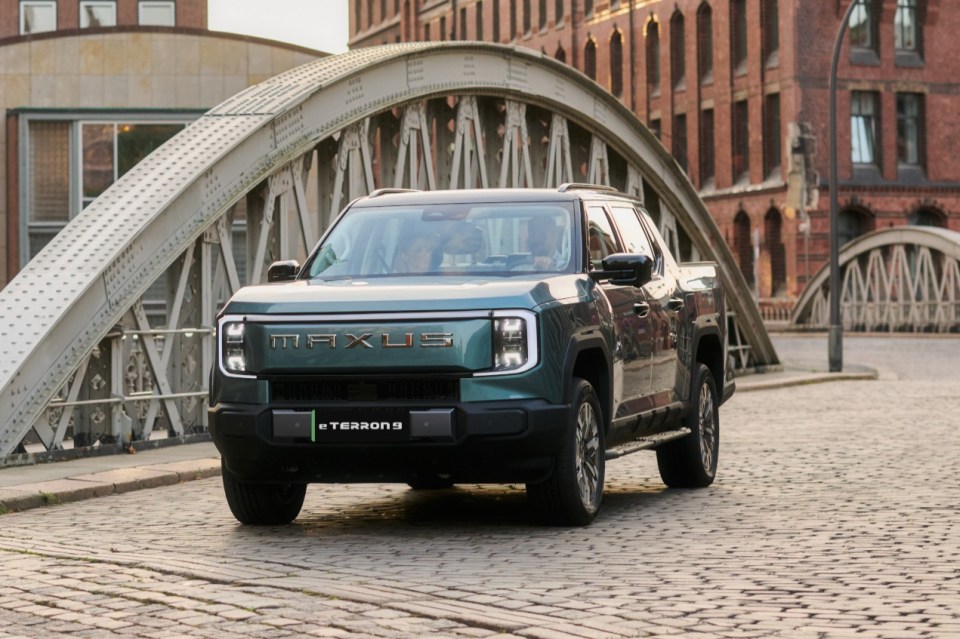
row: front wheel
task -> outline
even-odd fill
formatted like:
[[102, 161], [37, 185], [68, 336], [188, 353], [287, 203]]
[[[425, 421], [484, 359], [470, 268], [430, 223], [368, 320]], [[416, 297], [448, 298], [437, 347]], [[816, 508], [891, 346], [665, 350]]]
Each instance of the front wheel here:
[[689, 413], [682, 424], [691, 430], [690, 435], [663, 445], [657, 448], [657, 458], [660, 475], [665, 484], [670, 487], [689, 488], [697, 488], [709, 486], [714, 480], [717, 468], [719, 448], [719, 417], [716, 385], [710, 370], [704, 364], [699, 364], [693, 379], [694, 383], [691, 389], [691, 405]]
[[274, 484], [241, 482], [230, 473], [222, 461], [222, 481], [227, 502], [235, 518], [241, 523], [251, 525], [276, 525], [291, 523], [300, 512], [305, 498], [306, 484], [298, 483], [280, 483]]
[[596, 515], [602, 499], [605, 469], [604, 431], [599, 402], [592, 386], [587, 381], [578, 379], [574, 382], [573, 396], [575, 400], [572, 421], [565, 430], [565, 442], [554, 460], [551, 474], [545, 482], [526, 485], [528, 498], [534, 510], [541, 520], [551, 524], [581, 526], [591, 523]]

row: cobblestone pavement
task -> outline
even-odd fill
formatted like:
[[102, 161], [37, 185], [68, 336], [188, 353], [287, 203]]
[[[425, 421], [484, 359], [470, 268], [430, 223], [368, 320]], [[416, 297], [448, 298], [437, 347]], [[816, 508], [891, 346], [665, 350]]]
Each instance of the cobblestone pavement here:
[[[643, 453], [609, 463], [604, 508], [594, 525], [580, 530], [531, 526], [521, 487], [469, 487], [424, 494], [393, 485], [311, 486], [302, 516], [291, 527], [241, 528], [229, 515], [217, 478], [0, 516], [0, 637], [69, 635], [79, 637], [521, 637], [551, 639], [630, 636], [811, 638], [818, 637], [960, 638], [960, 372], [952, 365], [960, 353], [960, 339], [898, 340], [847, 340], [847, 359], [889, 371], [878, 381], [845, 381], [736, 395], [723, 409], [721, 467], [715, 486], [701, 491], [667, 490], [660, 483], [653, 454]], [[804, 354], [825, 344], [821, 338], [781, 338], [782, 352]]]

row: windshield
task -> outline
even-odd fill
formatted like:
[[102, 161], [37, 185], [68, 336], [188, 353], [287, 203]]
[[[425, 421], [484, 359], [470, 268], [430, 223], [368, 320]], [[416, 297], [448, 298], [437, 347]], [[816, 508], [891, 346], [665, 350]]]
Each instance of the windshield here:
[[457, 275], [492, 274], [505, 276], [527, 272], [564, 273], [574, 272], [576, 262], [572, 205], [568, 203], [480, 203], [476, 204], [443, 204], [414, 207], [389, 206], [350, 209], [309, 259], [307, 271], [309, 277], [318, 279], [387, 277], [417, 275]]

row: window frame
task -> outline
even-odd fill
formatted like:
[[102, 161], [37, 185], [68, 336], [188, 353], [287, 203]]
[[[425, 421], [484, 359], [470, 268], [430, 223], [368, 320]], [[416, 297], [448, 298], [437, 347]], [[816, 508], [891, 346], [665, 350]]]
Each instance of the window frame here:
[[[140, 0], [138, 3], [138, 24], [142, 26], [175, 27], [177, 22], [176, 9], [176, 2], [173, 0]], [[146, 8], [158, 9], [164, 7], [170, 8], [172, 20], [172, 24], [145, 24], [143, 10]], [[357, 23], [359, 26], [359, 18]]]
[[686, 53], [685, 38], [685, 18], [680, 11], [676, 10], [671, 17], [670, 22], [670, 71], [671, 85], [674, 91], [680, 91], [686, 89], [686, 62], [685, 57]]
[[645, 47], [647, 86], [648, 93], [653, 97], [658, 97], [661, 93], [661, 88], [662, 82], [661, 71], [660, 22], [652, 18], [646, 24], [644, 31], [645, 41]]
[[714, 62], [713, 49], [713, 11], [709, 4], [705, 2], [698, 8], [696, 16], [697, 36], [697, 53], [698, 77], [701, 85], [707, 85], [713, 83], [713, 66]]
[[[920, 2], [916, 0], [898, 0], [894, 16], [894, 45], [896, 64], [906, 66], [918, 66], [923, 64], [923, 28]], [[909, 11], [912, 15], [913, 45], [909, 47], [903, 45], [905, 27], [902, 16]]]
[[747, 74], [749, 51], [747, 39], [747, 21], [746, 0], [731, 0], [730, 9], [730, 50], [731, 74], [735, 77]]
[[[49, 33], [57, 30], [58, 26], [58, 4], [56, 0], [20, 0], [18, 7], [19, 9], [19, 35], [31, 35], [39, 33]], [[53, 13], [53, 28], [40, 31], [25, 31], [26, 13], [24, 10], [27, 7], [42, 7], [52, 9]]]
[[[99, 28], [108, 28], [117, 26], [117, 13], [118, 9], [116, 0], [81, 0], [78, 4], [78, 26], [80, 29]], [[89, 23], [85, 25], [84, 20], [85, 13], [84, 10], [87, 7], [97, 7], [110, 7], [113, 11], [113, 23], [108, 25], [92, 26]]]
[[[851, 163], [854, 168], [874, 168], [878, 169], [882, 166], [881, 151], [882, 147], [881, 134], [880, 109], [881, 105], [879, 93], [875, 91], [852, 91], [850, 101], [850, 125]], [[868, 161], [863, 161], [864, 152], [856, 142], [860, 134], [855, 132], [855, 128], [862, 128], [863, 132], [871, 136], [868, 140], [872, 156]], [[866, 114], [862, 112], [865, 105], [869, 105], [871, 112]], [[865, 120], [861, 125], [855, 124], [855, 117]], [[856, 154], [859, 149], [859, 160]]]
[[715, 183], [716, 176], [715, 112], [713, 108], [702, 109], [700, 114], [699, 131], [699, 173], [700, 189], [711, 183]]
[[[924, 94], [912, 92], [902, 92], [896, 94], [897, 140], [897, 157], [898, 169], [921, 170], [925, 169], [925, 105]], [[914, 125], [916, 162], [904, 161], [902, 150], [905, 146], [906, 136], [903, 134], [908, 120], [912, 120]], [[916, 113], [912, 115], [906, 114], [901, 108], [901, 101], [908, 98], [915, 100]]]

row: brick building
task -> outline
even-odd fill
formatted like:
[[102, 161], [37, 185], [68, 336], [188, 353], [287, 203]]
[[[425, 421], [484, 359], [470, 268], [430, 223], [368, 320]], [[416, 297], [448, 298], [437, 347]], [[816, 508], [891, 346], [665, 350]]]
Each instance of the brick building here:
[[[518, 44], [549, 54], [578, 68], [621, 99], [660, 137], [698, 188], [739, 261], [743, 273], [761, 299], [778, 298], [789, 304], [828, 257], [829, 238], [828, 147], [828, 81], [833, 42], [848, 0], [351, 0], [350, 47], [419, 40], [473, 39]], [[960, 78], [955, 61], [960, 53], [960, 7], [945, 0], [855, 0], [858, 4], [846, 37], [839, 71], [838, 108], [841, 243], [875, 228], [906, 224], [930, 224], [960, 230], [960, 118]]]
[[282, 43], [207, 30], [207, 0], [0, 0], [0, 111], [6, 118], [0, 130], [0, 287], [4, 286], [52, 237], [140, 159], [213, 106], [252, 85], [326, 54]]

